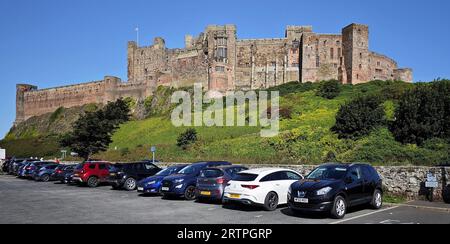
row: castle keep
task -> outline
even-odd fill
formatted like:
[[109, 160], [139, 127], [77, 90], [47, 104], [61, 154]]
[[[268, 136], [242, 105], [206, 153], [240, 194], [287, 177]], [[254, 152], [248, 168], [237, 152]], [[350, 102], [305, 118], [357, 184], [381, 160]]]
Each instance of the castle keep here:
[[153, 45], [140, 47], [136, 42], [128, 42], [128, 82], [122, 82], [119, 78], [107, 76], [104, 80], [69, 86], [38, 90], [36, 86], [24, 84], [17, 85], [16, 111], [16, 124], [24, 121], [31, 117], [55, 111], [60, 107], [71, 107], [91, 103], [106, 103], [122, 97], [132, 97], [140, 99], [150, 96], [157, 86], [184, 87], [201, 81], [208, 90], [226, 91], [231, 90], [247, 90], [271, 87], [294, 81], [305, 82], [314, 82], [333, 79], [339, 80], [344, 84], [358, 84], [378, 79], [383, 80], [400, 80], [412, 83], [412, 70], [408, 68], [400, 69], [393, 59], [369, 50], [369, 29], [367, 25], [351, 24], [343, 29], [341, 34], [315, 34], [311, 26], [287, 26], [284, 38], [256, 39], [238, 39], [235, 25], [216, 26], [208, 26], [205, 31], [196, 37], [189, 35], [185, 36], [185, 47], [181, 49], [168, 49], [163, 38], [155, 38]]

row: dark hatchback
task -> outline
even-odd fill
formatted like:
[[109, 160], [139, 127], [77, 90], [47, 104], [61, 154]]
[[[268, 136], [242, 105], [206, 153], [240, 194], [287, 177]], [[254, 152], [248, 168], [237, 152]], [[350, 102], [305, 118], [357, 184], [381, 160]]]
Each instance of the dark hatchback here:
[[141, 161], [143, 162], [138, 162], [126, 164], [117, 164], [112, 166], [110, 170], [110, 174], [106, 181], [111, 184], [114, 189], [124, 189], [128, 191], [136, 190], [137, 186], [137, 182], [154, 175], [158, 173], [162, 169], [149, 161]]
[[77, 165], [61, 165], [57, 167], [51, 176], [51, 179], [56, 181], [60, 181], [62, 183], [70, 183], [68, 177], [68, 175], [73, 173], [76, 166]]
[[212, 168], [208, 168], [201, 171], [200, 175], [197, 180], [196, 191], [196, 195], [197, 199], [202, 200], [222, 200], [223, 196], [224, 190], [229, 181], [235, 177], [237, 173], [248, 169], [247, 167], [239, 166], [232, 166], [223, 166]]
[[168, 176], [175, 174], [176, 174], [184, 168], [188, 166], [189, 165], [179, 165], [175, 166], [172, 166], [160, 171], [155, 175], [142, 180], [138, 183], [138, 192], [144, 194], [160, 194], [163, 179]]
[[187, 200], [194, 200], [196, 197], [196, 188], [197, 180], [202, 170], [211, 167], [215, 167], [227, 165], [232, 165], [228, 162], [219, 161], [217, 162], [198, 162], [190, 165], [181, 170], [178, 174], [166, 177], [162, 182], [161, 192], [165, 198], [172, 196], [183, 197]]
[[365, 164], [328, 164], [319, 167], [314, 170], [304, 179], [292, 184], [288, 192], [288, 206], [295, 212], [300, 212], [304, 211], [311, 212], [330, 212], [332, 217], [339, 219], [344, 218], [347, 212], [348, 208], [359, 205], [370, 204], [374, 209], [378, 209], [382, 207], [382, 181], [376, 170], [372, 166]]

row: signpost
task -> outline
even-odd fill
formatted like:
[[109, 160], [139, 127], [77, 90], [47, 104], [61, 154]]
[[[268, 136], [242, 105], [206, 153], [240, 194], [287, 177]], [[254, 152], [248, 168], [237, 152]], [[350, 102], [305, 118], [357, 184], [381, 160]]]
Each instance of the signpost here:
[[65, 159], [67, 154], [67, 150], [61, 150], [62, 156], [62, 160], [64, 160]]
[[5, 160], [6, 158], [6, 150], [4, 149], [0, 149], [0, 160]]
[[428, 196], [428, 200], [431, 202], [433, 202], [434, 193], [434, 189], [439, 187], [439, 184], [437, 178], [433, 173], [429, 172], [427, 175], [427, 180], [426, 178], [425, 186], [428, 190], [429, 195]]
[[156, 150], [157, 150], [155, 146], [152, 146], [151, 149], [153, 161], [154, 164], [155, 162], [155, 158]]

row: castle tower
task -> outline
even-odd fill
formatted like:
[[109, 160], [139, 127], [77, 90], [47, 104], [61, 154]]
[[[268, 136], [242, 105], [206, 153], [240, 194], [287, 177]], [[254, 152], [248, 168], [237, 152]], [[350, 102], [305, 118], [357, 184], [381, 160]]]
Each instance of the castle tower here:
[[128, 80], [132, 82], [133, 81], [135, 80], [135, 58], [136, 52], [138, 48], [137, 43], [133, 41], [129, 41], [131, 42], [128, 42], [128, 52], [127, 50], [128, 56]]
[[236, 50], [236, 26], [232, 25], [218, 26], [212, 25], [207, 27], [206, 31], [208, 47], [208, 57], [210, 65], [208, 72], [208, 90], [217, 90], [222, 91], [231, 90], [235, 88]]
[[14, 122], [14, 126], [26, 120], [25, 110], [24, 106], [25, 102], [25, 93], [29, 91], [37, 90], [37, 86], [30, 85], [26, 84], [17, 84], [16, 87], [16, 121]]
[[345, 60], [345, 70], [347, 79], [347, 83], [352, 84], [357, 84], [369, 81], [370, 80], [369, 73], [370, 75], [369, 58], [369, 27], [366, 25], [356, 24], [352, 24], [342, 29], [343, 41], [343, 56]]

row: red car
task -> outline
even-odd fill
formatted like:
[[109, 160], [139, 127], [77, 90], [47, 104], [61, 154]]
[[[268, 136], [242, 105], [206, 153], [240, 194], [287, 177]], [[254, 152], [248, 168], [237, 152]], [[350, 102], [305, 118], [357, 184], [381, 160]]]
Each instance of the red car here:
[[109, 170], [112, 163], [106, 162], [89, 162], [89, 161], [79, 165], [75, 168], [73, 177], [73, 181], [83, 184], [87, 184], [90, 187], [97, 187], [101, 183], [106, 182], [106, 179], [109, 175]]

